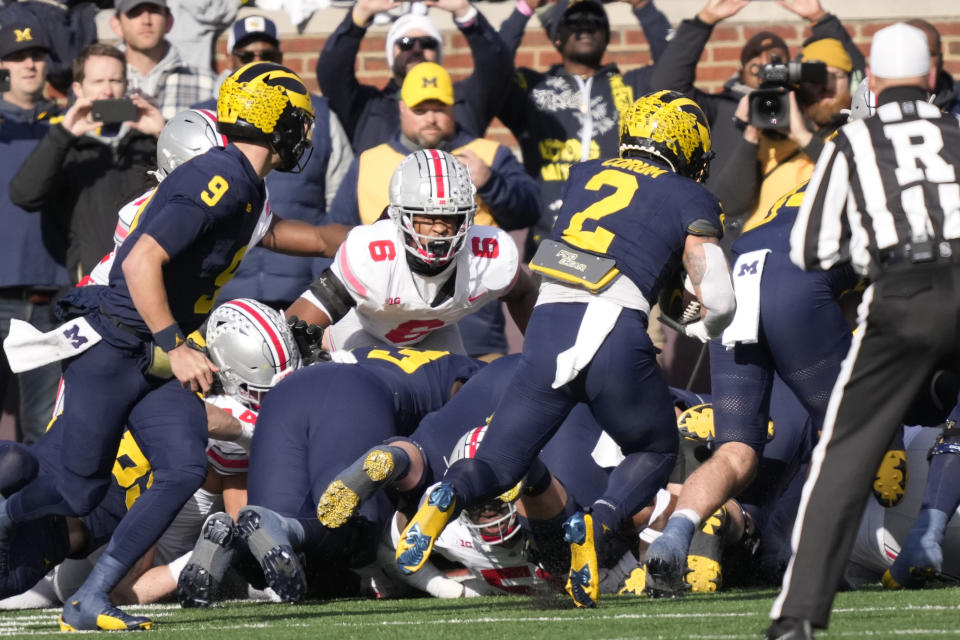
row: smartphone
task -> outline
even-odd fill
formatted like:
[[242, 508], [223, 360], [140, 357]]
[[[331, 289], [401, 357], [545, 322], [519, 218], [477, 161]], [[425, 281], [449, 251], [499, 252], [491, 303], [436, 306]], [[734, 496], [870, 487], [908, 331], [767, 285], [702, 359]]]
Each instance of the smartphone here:
[[0, 93], [8, 92], [11, 90], [10, 77], [10, 73], [9, 69], [0, 69]]
[[115, 123], [127, 121], [136, 121], [138, 118], [138, 111], [136, 107], [130, 99], [125, 98], [123, 99], [113, 99], [97, 100], [93, 102], [91, 110], [91, 117], [94, 122]]

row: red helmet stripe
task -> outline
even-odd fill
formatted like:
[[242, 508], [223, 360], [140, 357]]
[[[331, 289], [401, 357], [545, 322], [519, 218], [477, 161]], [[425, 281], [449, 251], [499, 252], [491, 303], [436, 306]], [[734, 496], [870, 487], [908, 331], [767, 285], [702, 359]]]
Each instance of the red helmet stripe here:
[[435, 150], [430, 149], [429, 152], [434, 165], [436, 198], [441, 199], [446, 198], [444, 186], [445, 175], [443, 157]]
[[255, 322], [261, 326], [271, 342], [279, 363], [280, 371], [284, 371], [289, 364], [289, 360], [286, 355], [286, 351], [282, 341], [267, 319], [254, 307], [241, 300], [233, 300], [231, 303], [246, 312]]
[[475, 454], [486, 428], [485, 426], [475, 428], [471, 433], [469, 441], [468, 442], [469, 450], [467, 458], [473, 458]]
[[218, 121], [215, 113], [209, 110], [203, 109], [194, 109], [206, 117], [217, 134], [221, 141], [221, 146], [227, 146], [228, 142], [229, 142], [226, 136], [220, 133], [217, 129], [217, 123]]

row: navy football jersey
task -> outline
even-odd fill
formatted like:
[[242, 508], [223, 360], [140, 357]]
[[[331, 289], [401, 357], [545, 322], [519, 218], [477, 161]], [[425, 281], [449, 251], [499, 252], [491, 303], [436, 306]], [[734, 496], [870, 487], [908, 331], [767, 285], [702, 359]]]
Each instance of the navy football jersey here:
[[380, 379], [393, 394], [398, 420], [398, 429], [403, 436], [413, 431], [423, 416], [439, 408], [449, 400], [452, 387], [457, 380], [466, 380], [482, 367], [483, 363], [468, 357], [443, 351], [434, 351], [392, 347], [372, 347], [352, 350], [360, 366]]
[[775, 252], [789, 255], [790, 249], [790, 234], [809, 182], [804, 183], [779, 198], [766, 215], [755, 223], [745, 228], [732, 246], [733, 253], [739, 255], [761, 249], [769, 249]]
[[216, 294], [223, 285], [233, 277], [247, 249], [261, 215], [266, 195], [264, 183], [244, 156], [234, 145], [223, 148], [214, 148], [179, 167], [162, 182], [134, 220], [129, 236], [119, 249], [110, 275], [109, 288], [101, 294], [101, 309], [128, 326], [145, 333], [149, 331], [133, 304], [121, 265], [141, 235], [148, 234], [170, 255], [170, 260], [163, 268], [163, 278], [170, 308], [175, 319], [186, 334], [199, 326], [213, 307]]
[[563, 204], [550, 237], [592, 254], [613, 258], [618, 270], [629, 278], [640, 290], [648, 301], [655, 301], [663, 279], [679, 267], [686, 239], [696, 220], [707, 220], [719, 233], [721, 208], [718, 200], [702, 185], [647, 160], [619, 159], [593, 160], [571, 166], [563, 197]]

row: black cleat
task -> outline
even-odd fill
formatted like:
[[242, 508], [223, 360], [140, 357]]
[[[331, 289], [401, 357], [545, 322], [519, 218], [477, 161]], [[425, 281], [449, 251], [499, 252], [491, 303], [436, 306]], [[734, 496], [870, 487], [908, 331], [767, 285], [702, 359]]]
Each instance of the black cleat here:
[[259, 565], [267, 584], [283, 602], [299, 602], [304, 598], [307, 587], [306, 573], [303, 566], [288, 539], [278, 527], [270, 525], [266, 518], [273, 513], [262, 514], [258, 508], [245, 507], [240, 513], [237, 525], [238, 535], [245, 541], [250, 553]]
[[232, 518], [226, 513], [221, 512], [209, 515], [202, 528], [201, 535], [195, 546], [188, 563], [181, 572], [177, 587], [177, 598], [183, 608], [198, 607], [208, 607], [215, 600], [219, 586], [230, 564], [233, 554], [234, 526]]

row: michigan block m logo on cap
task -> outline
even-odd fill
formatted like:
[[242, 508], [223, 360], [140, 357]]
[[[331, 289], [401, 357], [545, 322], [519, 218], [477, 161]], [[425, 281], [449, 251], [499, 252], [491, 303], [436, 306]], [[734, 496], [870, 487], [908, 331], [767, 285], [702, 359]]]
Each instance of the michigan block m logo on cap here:
[[14, 29], [15, 39], [16, 42], [28, 42], [33, 40], [30, 27], [22, 29]]
[[438, 87], [438, 80], [436, 76], [432, 77], [426, 77], [422, 78], [422, 88], [434, 87]]

